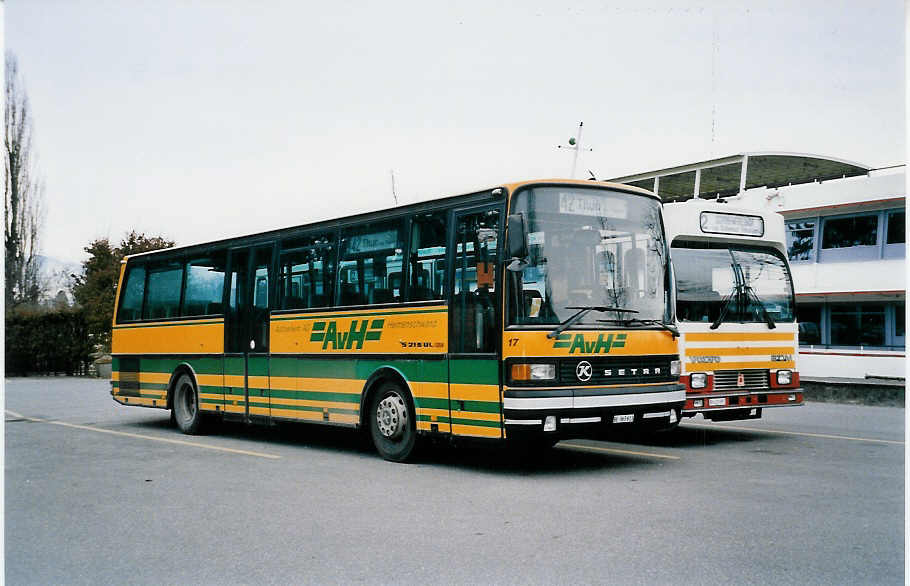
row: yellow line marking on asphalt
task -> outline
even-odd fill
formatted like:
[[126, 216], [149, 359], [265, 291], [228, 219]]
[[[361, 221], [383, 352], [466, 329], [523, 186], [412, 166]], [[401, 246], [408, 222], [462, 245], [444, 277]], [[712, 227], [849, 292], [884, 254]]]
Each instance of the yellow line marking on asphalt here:
[[588, 451], [615, 454], [641, 456], [656, 458], [660, 459], [679, 460], [679, 456], [646, 452], [635, 451], [601, 447], [566, 443], [559, 443], [557, 447], [566, 448], [579, 451]]
[[847, 436], [838, 435], [788, 431], [727, 425], [687, 424], [685, 426], [697, 427], [705, 429], [724, 429], [742, 431], [751, 431], [818, 438], [827, 439], [835, 439], [875, 443], [899, 445], [904, 445], [905, 442], [901, 441]]
[[141, 439], [194, 447], [237, 454], [246, 455], [270, 459], [279, 459], [282, 457], [276, 455], [258, 452], [223, 447], [181, 440], [125, 432], [89, 426], [58, 421], [54, 421], [31, 417], [29, 417], [7, 410], [6, 413], [12, 417], [34, 422], [46, 423], [66, 427]]

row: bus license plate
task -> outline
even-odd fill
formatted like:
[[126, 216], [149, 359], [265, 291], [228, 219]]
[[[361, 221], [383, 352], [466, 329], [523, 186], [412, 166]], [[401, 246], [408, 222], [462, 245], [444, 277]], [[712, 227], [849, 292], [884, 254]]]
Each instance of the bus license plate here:
[[613, 423], [632, 423], [634, 420], [634, 414], [624, 414], [620, 415], [613, 415]]
[[724, 406], [727, 404], [727, 400], [724, 396], [724, 398], [709, 398], [708, 403], [709, 406]]

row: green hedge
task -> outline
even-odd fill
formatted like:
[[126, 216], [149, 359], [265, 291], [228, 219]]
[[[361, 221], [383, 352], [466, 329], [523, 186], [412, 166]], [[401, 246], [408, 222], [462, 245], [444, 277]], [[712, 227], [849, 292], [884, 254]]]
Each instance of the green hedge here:
[[21, 312], [7, 314], [5, 324], [5, 367], [7, 376], [38, 374], [64, 374], [68, 375], [87, 374], [92, 346], [84, 313], [81, 309], [60, 309], [47, 312]]

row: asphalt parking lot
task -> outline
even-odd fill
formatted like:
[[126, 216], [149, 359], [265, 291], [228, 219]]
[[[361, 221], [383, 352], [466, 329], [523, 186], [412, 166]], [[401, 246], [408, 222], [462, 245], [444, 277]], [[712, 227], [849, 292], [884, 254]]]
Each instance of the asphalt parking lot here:
[[566, 441], [537, 459], [517, 461], [510, 452], [486, 445], [434, 446], [416, 465], [383, 462], [353, 432], [302, 425], [267, 428], [223, 423], [204, 436], [184, 436], [171, 427], [167, 411], [120, 406], [111, 401], [106, 380], [34, 378], [5, 380], [5, 576], [8, 584], [121, 583], [501, 583], [904, 584], [904, 409], [823, 403], [767, 411], [760, 421], [720, 423], [688, 419], [674, 432], [647, 437], [617, 437], [610, 441]]

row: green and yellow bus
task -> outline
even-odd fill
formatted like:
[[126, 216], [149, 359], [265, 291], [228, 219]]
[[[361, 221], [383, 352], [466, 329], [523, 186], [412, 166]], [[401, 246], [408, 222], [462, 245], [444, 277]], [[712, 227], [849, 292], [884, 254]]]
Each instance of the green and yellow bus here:
[[209, 416], [257, 422], [302, 421], [366, 430], [383, 458], [404, 462], [427, 436], [490, 438], [531, 446], [553, 445], [561, 438], [596, 436], [612, 428], [668, 427], [684, 404], [673, 318], [671, 274], [659, 200], [649, 192], [630, 186], [589, 181], [541, 180], [503, 185], [473, 193], [264, 233], [131, 256], [122, 262], [114, 319], [112, 396], [117, 403], [170, 410], [181, 432], [196, 433]]

